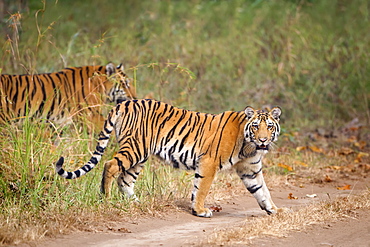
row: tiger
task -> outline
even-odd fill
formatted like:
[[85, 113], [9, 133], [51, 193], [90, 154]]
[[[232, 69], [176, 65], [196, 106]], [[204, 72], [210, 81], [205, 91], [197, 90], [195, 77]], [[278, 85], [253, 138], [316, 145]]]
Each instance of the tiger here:
[[143, 99], [139, 100], [129, 100], [119, 104], [111, 110], [99, 135], [98, 143], [92, 157], [85, 165], [73, 172], [68, 172], [63, 169], [64, 158], [62, 155], [55, 164], [56, 173], [67, 179], [73, 179], [83, 176], [94, 168], [101, 159], [109, 141], [113, 129], [120, 148], [113, 158], [105, 163], [101, 183], [101, 193], [109, 199], [111, 192], [112, 181], [116, 178], [120, 192], [131, 198], [137, 200], [134, 191], [134, 185], [146, 161], [153, 154], [174, 167], [195, 171], [193, 188], [191, 198], [191, 210], [193, 215], [201, 217], [212, 217], [212, 212], [209, 208], [205, 208], [205, 200], [217, 171], [233, 167], [247, 189], [256, 199], [261, 209], [270, 214], [284, 211], [284, 208], [277, 208], [271, 198], [270, 193], [265, 183], [262, 171], [262, 159], [279, 136], [281, 108], [276, 106], [269, 111], [257, 110], [250, 106], [246, 107], [244, 111], [228, 111], [218, 114], [207, 114], [179, 108], [162, 102], [150, 99]]
[[126, 76], [122, 63], [116, 67], [110, 62], [105, 66], [87, 66], [66, 68], [58, 72], [29, 75], [16, 75], [0, 74], [0, 123], [8, 122], [21, 119], [26, 116], [34, 118], [46, 119], [57, 124], [66, 123], [71, 123], [73, 115], [78, 115], [82, 112], [103, 123], [105, 119], [101, 112], [100, 106], [105, 103], [112, 103], [117, 104], [128, 99], [136, 99], [136, 94], [135, 89], [130, 83], [131, 79]]

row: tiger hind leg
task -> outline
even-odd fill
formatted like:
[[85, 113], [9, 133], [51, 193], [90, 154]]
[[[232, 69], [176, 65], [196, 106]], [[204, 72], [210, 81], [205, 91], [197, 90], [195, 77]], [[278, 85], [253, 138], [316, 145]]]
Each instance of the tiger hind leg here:
[[138, 164], [133, 167], [121, 173], [117, 179], [118, 189], [119, 187], [120, 191], [128, 197], [136, 201], [138, 201], [138, 199], [135, 194], [134, 190], [134, 186], [137, 178], [142, 170], [143, 166], [142, 164]]
[[111, 193], [111, 191], [112, 183], [116, 176], [121, 172], [119, 167], [118, 164], [117, 160], [113, 159], [111, 160], [106, 162], [104, 166], [104, 169], [102, 177], [101, 186], [100, 190], [103, 195], [105, 195], [106, 198], [109, 198]]
[[123, 173], [130, 168], [130, 164], [128, 160], [124, 157], [118, 153], [115, 156], [112, 160], [106, 162], [104, 166], [104, 169], [102, 177], [101, 186], [101, 193], [105, 195], [106, 198], [109, 198], [111, 193], [111, 189], [113, 180], [118, 177], [118, 175]]

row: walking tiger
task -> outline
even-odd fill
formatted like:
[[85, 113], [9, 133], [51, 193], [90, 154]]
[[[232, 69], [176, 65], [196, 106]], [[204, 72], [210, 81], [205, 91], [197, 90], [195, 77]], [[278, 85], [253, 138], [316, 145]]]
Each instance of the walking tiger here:
[[99, 138], [96, 149], [91, 158], [82, 168], [72, 172], [67, 172], [62, 167], [65, 158], [60, 158], [56, 164], [56, 172], [61, 176], [68, 179], [77, 178], [91, 171], [100, 160], [107, 146], [111, 134], [114, 130], [120, 148], [112, 160], [105, 163], [101, 186], [101, 192], [109, 197], [113, 180], [117, 178], [118, 185], [121, 191], [129, 197], [135, 198], [134, 185], [146, 160], [152, 155], [159, 157], [176, 168], [181, 168], [195, 171], [194, 186], [192, 194], [192, 214], [203, 217], [211, 217], [212, 213], [210, 209], [204, 207], [204, 202], [216, 173], [220, 169], [234, 168], [247, 189], [256, 199], [260, 207], [269, 214], [284, 210], [276, 207], [272, 200], [262, 174], [262, 159], [272, 145], [278, 138], [280, 131], [279, 121], [281, 113], [281, 109], [277, 107], [268, 112], [246, 107], [244, 111], [228, 111], [217, 115], [201, 113], [177, 108], [168, 104], [153, 100], [145, 99], [143, 100], [129, 100], [117, 105], [109, 114]]
[[27, 116], [35, 118], [46, 119], [54, 122], [58, 124], [63, 123], [70, 122], [73, 116], [82, 112], [90, 115], [91, 119], [98, 119], [104, 122], [104, 117], [101, 116], [101, 106], [105, 103], [112, 103], [116, 104], [128, 99], [136, 99], [135, 88], [130, 84], [130, 80], [123, 70], [122, 64], [116, 67], [111, 62], [105, 66], [87, 66], [66, 68], [58, 72], [29, 75], [14, 75], [0, 74], [0, 122], [7, 122]]

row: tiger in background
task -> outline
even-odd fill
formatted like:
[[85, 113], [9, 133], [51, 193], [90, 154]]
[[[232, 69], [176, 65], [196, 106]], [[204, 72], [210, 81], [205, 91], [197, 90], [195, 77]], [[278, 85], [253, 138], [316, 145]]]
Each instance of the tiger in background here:
[[104, 122], [104, 118], [101, 111], [101, 106], [106, 103], [112, 103], [117, 104], [125, 100], [136, 98], [135, 88], [130, 84], [130, 80], [124, 72], [122, 64], [116, 67], [111, 62], [105, 66], [89, 66], [65, 68], [59, 72], [29, 75], [14, 75], [0, 74], [0, 123], [22, 118], [26, 116], [34, 118], [46, 119], [58, 124], [71, 122], [72, 116], [84, 113], [94, 122]]
[[96, 149], [88, 163], [74, 172], [68, 172], [63, 169], [64, 158], [62, 156], [56, 163], [56, 172], [62, 177], [68, 179], [75, 179], [89, 172], [100, 160], [108, 144], [111, 133], [114, 129], [119, 146], [119, 150], [115, 155], [113, 159], [105, 163], [101, 186], [101, 192], [109, 197], [113, 180], [116, 178], [120, 191], [130, 197], [136, 199], [134, 192], [134, 185], [144, 165], [150, 155], [155, 155], [175, 167], [195, 171], [194, 188], [192, 192], [192, 213], [197, 216], [206, 217], [211, 217], [212, 213], [210, 209], [204, 207], [205, 199], [217, 171], [233, 167], [243, 182], [248, 191], [255, 197], [260, 207], [269, 214], [284, 210], [278, 209], [272, 200], [262, 174], [262, 160], [272, 144], [278, 138], [280, 131], [279, 121], [282, 109], [275, 107], [269, 113], [249, 107], [240, 112], [228, 111], [217, 115], [201, 113], [177, 108], [168, 104], [149, 99], [131, 100], [123, 102], [111, 110], [100, 134]]

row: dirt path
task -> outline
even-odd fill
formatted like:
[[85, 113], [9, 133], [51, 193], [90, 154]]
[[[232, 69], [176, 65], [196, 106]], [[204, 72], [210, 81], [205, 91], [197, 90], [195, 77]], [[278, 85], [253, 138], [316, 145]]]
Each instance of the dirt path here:
[[[215, 232], [226, 228], [240, 226], [253, 217], [268, 217], [258, 206], [255, 200], [248, 193], [244, 193], [239, 197], [222, 203], [222, 212], [214, 212], [214, 217], [209, 219], [192, 216], [186, 208], [160, 218], [150, 218], [140, 219], [134, 222], [120, 222], [113, 226], [106, 226], [102, 221], [103, 232], [82, 232], [40, 242], [20, 245], [24, 246], [55, 247], [64, 246], [75, 247], [90, 246], [184, 246], [199, 246], [200, 242]], [[370, 246], [370, 212], [360, 211], [358, 219], [349, 218], [343, 221], [314, 226], [302, 232], [292, 232], [288, 238], [281, 239], [273, 238], [264, 238], [254, 239], [249, 246], [282, 246], [286, 247], [295, 246], [305, 247], [312, 246]], [[337, 197], [359, 192], [365, 189], [369, 184], [369, 180], [355, 185], [353, 190], [338, 190], [332, 185], [326, 186], [310, 185], [303, 188], [291, 187], [287, 190], [272, 190], [271, 193], [276, 204], [281, 207], [293, 208], [306, 205], [310, 203]], [[287, 198], [290, 192], [299, 199], [291, 201]], [[317, 198], [308, 198], [305, 194], [317, 194]]]
[[292, 246], [307, 247], [318, 246], [327, 247], [331, 246], [336, 247], [370, 247], [370, 211], [365, 211], [361, 210], [356, 212], [358, 215], [358, 219], [350, 218], [342, 221], [316, 226], [312, 226], [308, 229], [302, 232], [294, 232], [288, 237], [277, 241], [271, 238], [263, 238], [255, 240], [251, 246], [271, 246], [272, 241], [274, 247], [294, 247]]

